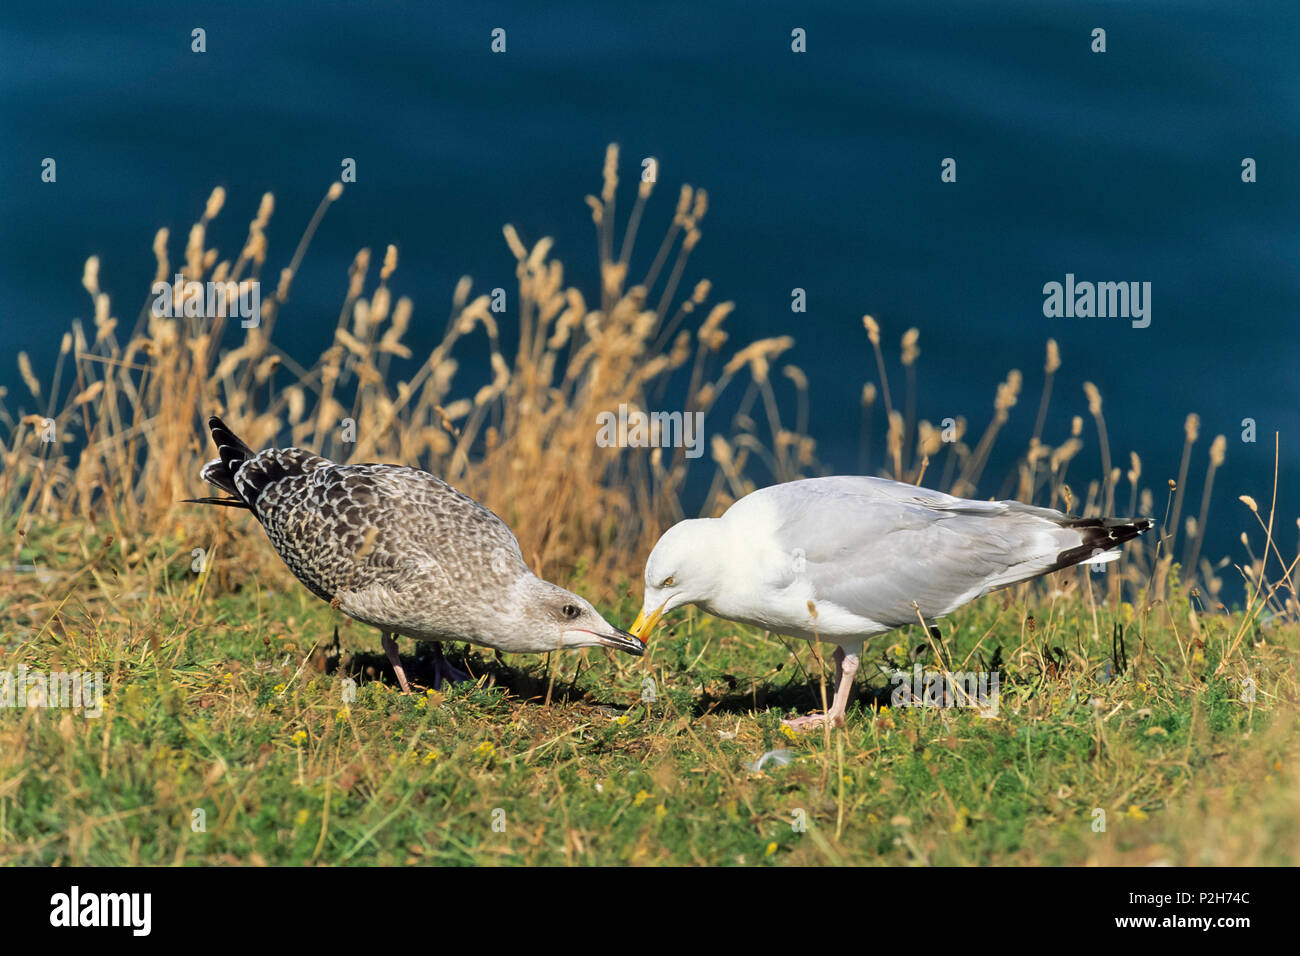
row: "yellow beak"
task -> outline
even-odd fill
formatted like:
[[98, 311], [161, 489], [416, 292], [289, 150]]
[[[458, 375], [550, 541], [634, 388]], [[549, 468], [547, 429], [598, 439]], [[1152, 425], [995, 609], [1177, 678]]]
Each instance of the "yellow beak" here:
[[643, 609], [638, 615], [630, 630], [632, 635], [645, 643], [649, 635], [657, 625], [663, 613], [663, 605], [647, 615]]

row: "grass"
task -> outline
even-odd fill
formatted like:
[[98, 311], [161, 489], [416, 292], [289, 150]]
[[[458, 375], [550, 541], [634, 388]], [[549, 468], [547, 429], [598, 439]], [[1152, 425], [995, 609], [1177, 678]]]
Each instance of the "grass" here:
[[[790, 736], [779, 717], [816, 706], [820, 680], [810, 651], [735, 625], [688, 613], [639, 660], [600, 651], [498, 660], [460, 646], [480, 682], [407, 698], [396, 691], [375, 636], [274, 573], [213, 600], [183, 548], [146, 556], [164, 584], [155, 591], [123, 593], [111, 568], [88, 570], [103, 586], [72, 583], [66, 599], [21, 603], [6, 590], [0, 610], [27, 631], [0, 666], [104, 671], [112, 687], [101, 719], [43, 707], [9, 712], [0, 725], [0, 861], [11, 864], [824, 864], [1294, 863], [1300, 856], [1300, 743], [1295, 662], [1300, 633], [1293, 624], [1257, 628], [1235, 666], [1214, 674], [1235, 633], [1232, 616], [1201, 616], [1185, 603], [1147, 621], [1128, 620], [1120, 655], [1109, 638], [1093, 638], [1093, 613], [1066, 573], [1063, 593], [1045, 606], [1033, 594], [989, 596], [940, 623], [944, 641], [932, 649], [916, 626], [873, 645], [846, 729]], [[1003, 684], [997, 718], [966, 709], [871, 706], [872, 691], [889, 690], [882, 668], [934, 667], [934, 651], [975, 668], [999, 661]], [[638, 598], [628, 587], [623, 601], [601, 608], [617, 621], [631, 618]], [[792, 762], [752, 767], [771, 750], [790, 750]], [[1255, 680], [1255, 701], [1241, 700], [1246, 674]], [[1105, 812], [1105, 832], [1093, 832], [1097, 809]]]
[[[1230, 610], [1219, 601], [1225, 560], [1200, 555], [1224, 439], [1211, 441], [1196, 515], [1184, 514], [1200, 420], [1187, 416], [1180, 473], [1155, 495], [1133, 450], [1125, 472], [1111, 458], [1100, 394], [1090, 383], [1066, 435], [1044, 433], [1061, 352], [1048, 341], [1032, 441], [1001, 485], [982, 492], [1089, 514], [1153, 514], [1161, 526], [1099, 575], [1073, 570], [984, 598], [941, 622], [938, 642], [912, 627], [869, 643], [846, 728], [791, 737], [780, 718], [822, 707], [826, 664], [814, 649], [688, 612], [638, 660], [602, 651], [502, 659], [460, 646], [479, 682], [410, 698], [396, 694], [374, 632], [341, 616], [293, 581], [249, 516], [183, 505], [209, 452], [202, 418], [219, 411], [251, 444], [292, 443], [341, 459], [414, 463], [444, 476], [507, 519], [535, 571], [589, 596], [610, 620], [627, 624], [639, 609], [641, 561], [661, 530], [687, 513], [685, 488], [702, 479], [708, 515], [759, 485], [819, 472], [804, 370], [778, 363], [791, 338], [744, 343], [728, 354], [730, 302], [715, 302], [708, 280], [682, 285], [708, 204], [706, 193], [683, 186], [663, 237], [643, 264], [634, 249], [654, 185], [640, 182], [623, 234], [615, 235], [618, 150], [608, 151], [600, 196], [589, 196], [600, 254], [600, 291], [589, 299], [569, 284], [545, 237], [529, 246], [505, 227], [519, 282], [515, 311], [499, 316], [465, 277], [456, 287], [444, 339], [424, 358], [402, 343], [415, 306], [398, 295], [398, 250], [358, 252], [333, 337], [307, 367], [274, 344], [274, 328], [314, 229], [343, 189], [333, 186], [263, 302], [263, 326], [246, 331], [220, 317], [159, 318], [143, 307], [127, 333], [88, 260], [82, 282], [93, 302], [94, 332], [77, 322], [63, 340], [52, 383], [39, 382], [19, 355], [27, 395], [0, 397], [0, 673], [102, 671], [105, 713], [93, 719], [67, 709], [0, 707], [0, 864], [598, 863], [815, 864], [1294, 863], [1300, 856], [1298, 680], [1300, 609], [1274, 512], [1243, 497], [1246, 607]], [[979, 434], [964, 418], [937, 427], [919, 416], [917, 329], [901, 336], [895, 400], [879, 321], [862, 319], [876, 365], [860, 406], [864, 471], [977, 496], [994, 442], [1019, 405], [1026, 377], [1013, 368], [997, 386], [990, 420]], [[222, 258], [215, 244], [225, 192], [215, 191], [174, 267], [164, 229], [155, 244], [158, 277], [247, 281], [270, 271], [266, 231], [275, 202], [264, 196], [237, 255]], [[605, 449], [594, 444], [596, 413], [623, 405], [709, 412], [710, 456], [693, 464], [679, 450]], [[1001, 678], [999, 713], [889, 705], [888, 671], [996, 669]], [[489, 357], [491, 379], [473, 382], [459, 371], [467, 348]], [[1100, 477], [1086, 475], [1087, 413], [1097, 440]], [[415, 681], [428, 674], [423, 649], [403, 645]]]

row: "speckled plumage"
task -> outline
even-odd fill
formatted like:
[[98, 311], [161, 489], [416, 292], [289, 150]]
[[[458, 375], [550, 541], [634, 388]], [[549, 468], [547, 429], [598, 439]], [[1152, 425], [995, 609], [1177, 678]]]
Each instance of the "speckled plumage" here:
[[382, 633], [436, 641], [467, 641], [509, 651], [544, 652], [559, 648], [603, 644], [639, 654], [641, 643], [609, 625], [581, 598], [536, 577], [525, 564], [516, 538], [499, 517], [436, 476], [414, 468], [387, 464], [342, 465], [297, 448], [252, 451], [215, 417], [208, 422], [222, 457], [205, 465], [200, 475], [237, 498], [204, 500], [246, 506], [261, 523], [277, 553], [303, 585], [353, 618], [379, 628]]

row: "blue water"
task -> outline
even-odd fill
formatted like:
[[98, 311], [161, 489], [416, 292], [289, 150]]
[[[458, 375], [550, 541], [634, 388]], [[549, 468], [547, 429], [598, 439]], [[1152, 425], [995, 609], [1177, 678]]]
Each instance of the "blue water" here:
[[[328, 339], [355, 250], [395, 242], [402, 252], [395, 290], [417, 303], [410, 345], [428, 348], [440, 335], [456, 278], [469, 272], [479, 288], [513, 287], [513, 266], [499, 229], [514, 222], [527, 242], [551, 234], [571, 280], [595, 297], [594, 238], [583, 194], [597, 191], [605, 143], [622, 143], [624, 183], [637, 176], [640, 156], [659, 156], [661, 188], [642, 233], [657, 238], [682, 180], [710, 190], [710, 212], [685, 282], [710, 277], [717, 297], [735, 300], [732, 343], [790, 332], [799, 342], [789, 357], [812, 377], [812, 430], [832, 471], [856, 468], [858, 392], [876, 374], [860, 315], [880, 319], [892, 348], [909, 325], [921, 328], [920, 417], [966, 416], [978, 430], [988, 420], [995, 386], [1012, 366], [1026, 373], [1025, 393], [995, 452], [983, 493], [992, 494], [1033, 428], [1046, 338], [1056, 337], [1064, 354], [1046, 439], [1055, 444], [1085, 407], [1083, 380], [1101, 387], [1116, 461], [1138, 449], [1153, 487], [1176, 473], [1186, 412], [1203, 417], [1187, 501], [1196, 503], [1210, 437], [1228, 435], [1228, 460], [1216, 484], [1207, 554], [1246, 558], [1236, 536], [1248, 525], [1236, 494], [1270, 497], [1273, 431], [1281, 432], [1284, 543], [1292, 541], [1300, 498], [1300, 342], [1295, 333], [1300, 275], [1300, 11], [1296, 3], [1027, 3], [597, 4], [229, 2], [191, 6], [170, 1], [119, 6], [4, 5], [0, 27], [0, 355], [27, 349], [44, 379], [69, 319], [91, 313], [79, 281], [85, 257], [101, 255], [101, 280], [119, 315], [132, 316], [154, 269], [149, 245], [158, 226], [173, 228], [173, 260], [214, 184], [230, 194], [216, 234], [222, 252], [234, 252], [264, 190], [276, 193], [271, 265], [280, 268], [344, 156], [356, 158], [359, 177], [323, 223], [276, 329], [281, 345], [313, 357]], [[1069, 273], [1083, 280], [1152, 282], [1151, 327], [1135, 330], [1126, 319], [1045, 319], [1042, 286]], [[1075, 477], [1100, 471], [1091, 423]], [[0, 362], [0, 382], [22, 393], [12, 358]], [[190, 53], [190, 29], [206, 28], [208, 53]], [[790, 313], [791, 288], [807, 290], [808, 313]], [[507, 29], [507, 54], [489, 52], [492, 28]], [[57, 158], [57, 184], [39, 181], [43, 157]], [[1107, 29], [1107, 53], [1089, 52], [1093, 27]], [[1242, 157], [1258, 161], [1258, 183], [1240, 181]], [[940, 182], [942, 158], [957, 159], [957, 183]], [[793, 27], [807, 30], [807, 54], [790, 52]], [[1259, 442], [1240, 441], [1245, 417], [1258, 421]]]

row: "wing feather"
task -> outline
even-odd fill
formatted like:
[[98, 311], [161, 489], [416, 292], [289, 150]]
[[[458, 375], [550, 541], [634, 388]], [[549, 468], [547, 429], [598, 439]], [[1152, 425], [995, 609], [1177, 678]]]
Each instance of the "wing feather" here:
[[983, 593], [1054, 570], [1062, 552], [1083, 542], [1082, 533], [1062, 523], [1061, 513], [1013, 502], [978, 502], [881, 479], [862, 477], [832, 477], [773, 486], [755, 494], [765, 496], [779, 518], [775, 536], [781, 549], [802, 549], [805, 573], [818, 602], [830, 602], [890, 628], [917, 621], [913, 601], [927, 619], [942, 616]]

